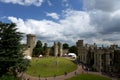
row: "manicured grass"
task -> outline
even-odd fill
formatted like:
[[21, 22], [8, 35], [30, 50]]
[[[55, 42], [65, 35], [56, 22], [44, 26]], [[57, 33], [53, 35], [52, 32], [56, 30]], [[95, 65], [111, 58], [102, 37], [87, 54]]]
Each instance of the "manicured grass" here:
[[28, 74], [32, 76], [48, 77], [56, 75], [56, 76], [64, 74], [66, 71], [68, 73], [76, 69], [77, 67], [78, 66], [71, 61], [65, 58], [59, 58], [51, 57], [47, 57], [45, 58], [40, 58], [38, 59], [36, 58], [31, 61], [31, 65], [26, 72]]
[[69, 79], [66, 80], [112, 80], [109, 78], [103, 77], [98, 75], [88, 74], [82, 74], [78, 75]]

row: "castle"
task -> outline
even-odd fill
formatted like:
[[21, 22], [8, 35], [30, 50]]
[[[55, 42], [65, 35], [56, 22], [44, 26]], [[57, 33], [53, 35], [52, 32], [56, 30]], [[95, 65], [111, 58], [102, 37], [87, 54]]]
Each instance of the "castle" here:
[[[32, 53], [34, 48], [36, 44], [36, 36], [33, 34], [27, 34], [27, 49], [24, 53], [25, 56], [32, 56]], [[50, 48], [48, 48], [45, 54], [48, 56], [52, 53], [53, 53], [53, 56], [59, 56], [59, 57], [63, 55], [62, 53], [63, 53], [62, 43], [58, 42], [54, 42], [54, 50], [53, 50]]]
[[[98, 46], [94, 43], [93, 45], [84, 44], [84, 41], [83, 40], [79, 40], [76, 42], [76, 46], [78, 51], [78, 57], [79, 61], [89, 68], [89, 69], [91, 68], [97, 71], [102, 72], [106, 72], [108, 73], [120, 71], [118, 67], [119, 67], [118, 64], [120, 64], [120, 61], [118, 61], [120, 58], [120, 47], [119, 49], [118, 45], [112, 45], [109, 47], [96, 47]], [[52, 48], [48, 48], [46, 54], [47, 55], [49, 56], [52, 52], [53, 56], [61, 56], [66, 53], [68, 53], [68, 51], [64, 51], [62, 47], [63, 47], [62, 43], [58, 42], [54, 42], [53, 50]], [[36, 42], [36, 36], [32, 34], [28, 34], [27, 37], [27, 50], [23, 53], [27, 56], [31, 56], [33, 51], [34, 46], [35, 48]]]
[[98, 46], [94, 43], [93, 45], [84, 44], [84, 41], [82, 40], [78, 40], [76, 43], [76, 45], [78, 49], [78, 56], [80, 61], [88, 67], [93, 68], [97, 71], [102, 72], [109, 73], [109, 74], [111, 73], [120, 71], [117, 67], [118, 67], [118, 64], [120, 64], [118, 60], [120, 59], [120, 47], [119, 49], [118, 45], [112, 45], [109, 47], [102, 47], [104, 46], [100, 47], [96, 47]]

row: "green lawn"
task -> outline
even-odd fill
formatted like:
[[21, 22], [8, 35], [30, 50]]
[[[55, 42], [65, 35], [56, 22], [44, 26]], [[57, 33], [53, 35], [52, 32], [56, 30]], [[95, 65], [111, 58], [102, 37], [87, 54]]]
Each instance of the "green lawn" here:
[[77, 67], [78, 66], [71, 61], [65, 58], [59, 58], [51, 57], [47, 57], [45, 58], [33, 59], [31, 62], [31, 66], [27, 68], [29, 69], [25, 72], [28, 74], [32, 76], [37, 76], [37, 78], [40, 74], [41, 77], [47, 77], [56, 75], [56, 76], [64, 74], [66, 72], [70, 72], [76, 69]]
[[66, 80], [111, 80], [111, 79], [97, 75], [89, 74], [81, 74], [79, 75], [78, 75], [69, 79]]

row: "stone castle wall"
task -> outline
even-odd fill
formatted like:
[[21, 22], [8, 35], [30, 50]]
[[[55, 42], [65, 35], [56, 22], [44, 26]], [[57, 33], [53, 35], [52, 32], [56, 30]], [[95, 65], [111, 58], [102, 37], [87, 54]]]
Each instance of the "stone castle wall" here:
[[111, 68], [114, 62], [114, 52], [117, 47], [117, 45], [113, 45], [108, 48], [100, 47], [99, 49], [95, 43], [92, 45], [88, 45], [86, 44], [85, 46], [83, 40], [78, 40], [78, 42], [76, 42], [76, 45], [78, 49], [78, 54], [80, 61], [84, 63], [85, 65], [94, 67], [97, 71], [101, 71], [110, 72]]

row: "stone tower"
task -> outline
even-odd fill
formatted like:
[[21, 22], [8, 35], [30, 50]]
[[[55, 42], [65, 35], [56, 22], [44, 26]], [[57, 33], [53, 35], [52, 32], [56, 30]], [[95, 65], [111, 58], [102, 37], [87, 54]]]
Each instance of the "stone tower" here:
[[33, 34], [28, 34], [27, 37], [27, 46], [30, 51], [30, 54], [29, 54], [31, 57], [33, 50], [34, 46], [35, 48], [36, 42], [36, 36]]
[[62, 43], [58, 42], [58, 47], [59, 45], [58, 52], [59, 56], [62, 56], [63, 52], [63, 47]]
[[84, 44], [83, 40], [78, 40], [78, 42], [76, 42], [76, 45], [78, 49], [78, 55], [82, 54], [83, 52], [84, 54], [83, 50], [84, 52], [83, 45]]
[[83, 47], [83, 40], [78, 40], [77, 44], [76, 42], [77, 47]]
[[78, 56], [81, 62], [82, 60], [84, 64], [85, 63], [86, 63], [87, 60], [86, 57], [87, 54], [86, 49], [84, 46], [84, 41], [82, 40], [78, 40], [76, 43], [76, 45], [78, 50], [77, 53], [78, 51]]
[[63, 52], [62, 45], [63, 47], [62, 43], [58, 42], [59, 43], [54, 42], [54, 56], [62, 56]]
[[54, 56], [57, 56], [58, 54], [58, 45], [55, 41], [54, 43]]

